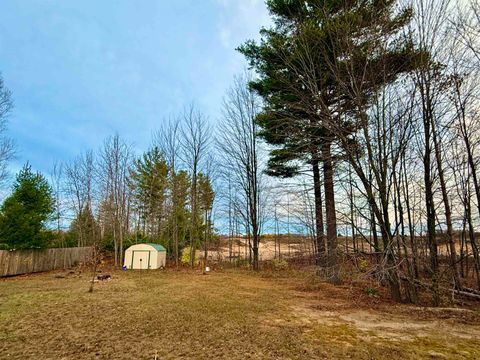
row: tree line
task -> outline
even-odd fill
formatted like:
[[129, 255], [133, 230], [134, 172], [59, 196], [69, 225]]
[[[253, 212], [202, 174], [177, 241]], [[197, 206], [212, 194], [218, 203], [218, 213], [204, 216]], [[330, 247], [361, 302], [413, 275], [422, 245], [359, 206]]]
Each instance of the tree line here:
[[183, 248], [189, 247], [191, 264], [195, 262], [195, 250], [204, 243], [211, 240], [213, 235], [212, 208], [215, 195], [207, 155], [209, 143], [207, 118], [193, 107], [189, 107], [179, 116], [171, 119], [165, 126], [154, 135], [151, 148], [138, 157], [134, 157], [132, 148], [117, 135], [108, 138], [97, 153], [87, 152], [64, 166], [64, 189], [70, 202], [70, 209], [74, 216], [70, 229], [79, 245], [97, 242], [109, 245], [114, 253], [115, 264], [122, 264], [124, 248], [129, 244], [148, 241], [163, 244], [178, 265]]
[[[480, 196], [477, 171], [478, 150], [479, 89], [478, 85], [480, 10], [478, 1], [459, 3], [446, 0], [382, 1], [303, 1], [269, 0], [267, 4], [274, 25], [261, 29], [261, 41], [247, 41], [238, 48], [258, 75], [249, 85], [264, 101], [257, 119], [260, 136], [271, 145], [266, 172], [274, 176], [288, 178], [308, 173], [312, 179], [314, 211], [312, 231], [319, 274], [335, 284], [343, 281], [340, 266], [342, 253], [338, 247], [338, 215], [351, 225], [350, 233], [353, 250], [359, 252], [358, 243], [367, 242], [375, 256], [374, 274], [389, 286], [393, 300], [417, 301], [419, 284], [423, 284], [431, 293], [433, 302], [438, 305], [442, 286], [466, 290], [467, 285], [480, 287], [479, 256], [476, 229], [480, 214]], [[343, 204], [337, 204], [339, 188], [347, 195]], [[466, 270], [472, 264], [474, 282]]]
[[[136, 156], [131, 146], [118, 135], [108, 137], [97, 151], [86, 151], [69, 162], [54, 164], [49, 181], [45, 175], [34, 171], [27, 163], [15, 178], [11, 194], [4, 201], [0, 211], [0, 243], [2, 248], [11, 249], [80, 246], [93, 246], [113, 251], [115, 265], [122, 264], [124, 248], [134, 243], [151, 242], [163, 244], [177, 265], [183, 249], [187, 248], [190, 253], [189, 260], [194, 265], [196, 249], [212, 241], [214, 233], [213, 228], [212, 212], [215, 193], [213, 189], [212, 172], [207, 156], [210, 144], [209, 123], [204, 115], [191, 106], [185, 109], [183, 113], [167, 122], [164, 127], [154, 134], [151, 147], [140, 156]], [[12, 108], [11, 94], [2, 83], [1, 93], [6, 98], [2, 120], [6, 120], [6, 115]], [[10, 156], [2, 163], [6, 167]]]
[[[122, 264], [124, 249], [133, 243], [154, 242], [165, 246], [170, 258], [178, 265], [181, 260], [192, 266], [197, 263], [197, 251], [202, 249], [205, 260], [209, 248], [216, 244], [219, 230], [214, 228], [214, 203], [226, 202], [222, 184], [230, 183], [231, 205], [234, 200], [247, 226], [238, 231], [251, 237], [250, 247], [255, 255], [250, 258], [253, 268], [258, 269], [261, 226], [259, 216], [261, 165], [257, 154], [258, 142], [255, 119], [259, 106], [258, 99], [248, 87], [246, 75], [240, 75], [224, 97], [221, 126], [214, 128], [208, 118], [194, 106], [187, 106], [178, 114], [161, 121], [160, 129], [153, 133], [150, 147], [140, 155], [135, 155], [135, 149], [118, 135], [109, 136], [98, 149], [85, 151], [69, 161], [54, 163], [49, 176], [37, 172], [27, 163], [17, 175], [10, 195], [6, 198], [0, 211], [0, 248], [8, 249], [84, 246], [93, 246], [112, 251], [115, 265]], [[13, 107], [12, 95], [2, 82], [1, 94], [4, 98], [2, 118], [6, 127], [8, 115]], [[14, 153], [13, 142], [5, 137], [4, 145], [12, 148], [0, 163], [6, 170], [3, 178], [7, 179], [7, 166]]]

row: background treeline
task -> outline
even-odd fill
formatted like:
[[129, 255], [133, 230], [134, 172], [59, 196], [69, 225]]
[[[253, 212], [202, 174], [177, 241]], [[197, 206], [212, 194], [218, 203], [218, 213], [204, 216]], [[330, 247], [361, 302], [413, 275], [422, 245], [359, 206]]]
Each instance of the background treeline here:
[[[154, 135], [150, 149], [136, 157], [132, 147], [117, 135], [107, 138], [97, 151], [85, 151], [70, 162], [54, 164], [49, 181], [45, 175], [34, 172], [27, 163], [17, 176], [11, 194], [5, 199], [0, 211], [0, 243], [2, 248], [9, 249], [80, 246], [93, 245], [113, 252], [116, 265], [122, 264], [124, 249], [134, 243], [145, 242], [155, 242], [165, 246], [170, 256], [177, 262], [184, 247], [192, 254], [186, 258], [193, 263], [196, 257], [193, 250], [213, 240], [212, 208], [215, 195], [212, 186], [210, 165], [206, 156], [210, 141], [209, 126], [205, 116], [190, 107], [177, 117], [170, 119], [163, 128]], [[2, 83], [2, 91], [11, 109], [11, 95]], [[4, 162], [11, 158], [12, 152]]]
[[[477, 293], [469, 287], [480, 287], [480, 263], [477, 234], [480, 212], [480, 185], [478, 181], [479, 110], [480, 8], [478, 1], [452, 2], [447, 0], [381, 1], [299, 1], [271, 0], [267, 2], [274, 25], [261, 31], [261, 42], [248, 41], [239, 48], [258, 75], [249, 85], [265, 101], [257, 118], [261, 137], [273, 147], [269, 156], [267, 171], [270, 175], [287, 178], [309, 175], [313, 189], [307, 187], [304, 199], [312, 202], [304, 208], [302, 215], [312, 234], [319, 274], [334, 283], [342, 282], [342, 261], [348, 252], [373, 254], [371, 274], [389, 286], [394, 300], [418, 301], [418, 289], [427, 289], [432, 295], [433, 302], [438, 305], [443, 290], [453, 288], [458, 291]], [[340, 223], [344, 234], [350, 235], [340, 249], [338, 237]]]
[[[164, 128], [156, 133], [153, 139], [151, 148], [138, 157], [134, 157], [132, 148], [121, 139], [118, 135], [108, 138], [97, 152], [88, 152], [81, 155], [72, 162], [57, 168], [58, 188], [70, 203], [66, 208], [73, 216], [69, 231], [65, 237], [65, 241], [80, 246], [98, 243], [102, 248], [114, 251], [115, 264], [122, 263], [124, 249], [133, 243], [144, 242], [153, 242], [163, 244], [172, 258], [178, 261], [184, 248], [196, 249], [207, 241], [211, 241], [213, 232], [212, 211], [214, 194], [206, 156], [209, 145], [208, 124], [204, 116], [191, 107], [185, 110], [183, 114], [169, 121]], [[192, 264], [195, 252], [190, 249]]]

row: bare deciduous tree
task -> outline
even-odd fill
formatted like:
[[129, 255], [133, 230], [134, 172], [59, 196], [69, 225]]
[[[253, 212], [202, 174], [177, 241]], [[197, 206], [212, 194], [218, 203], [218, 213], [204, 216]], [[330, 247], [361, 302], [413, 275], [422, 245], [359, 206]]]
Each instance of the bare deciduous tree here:
[[118, 135], [114, 135], [106, 140], [99, 154], [97, 169], [97, 175], [100, 187], [101, 197], [100, 211], [102, 212], [102, 221], [103, 232], [110, 231], [113, 238], [115, 258], [115, 265], [121, 264], [123, 259], [123, 242], [129, 230], [130, 204], [131, 199], [128, 178], [132, 160], [132, 153], [129, 145], [122, 140]]
[[181, 132], [180, 125], [180, 119], [176, 117], [172, 117], [154, 135], [153, 141], [156, 146], [158, 146], [164, 155], [169, 165], [171, 174], [172, 199], [171, 203], [172, 223], [173, 228], [172, 233], [174, 248], [174, 257], [177, 268], [179, 264], [179, 234], [177, 214], [178, 209], [176, 208], [178, 204], [175, 200], [177, 196], [177, 183], [176, 178], [178, 171], [181, 148], [180, 136]]
[[226, 177], [234, 182], [242, 191], [242, 196], [246, 209], [247, 238], [251, 240], [251, 250], [253, 254], [252, 265], [256, 271], [259, 267], [259, 245], [263, 219], [264, 195], [262, 167], [263, 162], [256, 120], [259, 110], [260, 103], [258, 97], [248, 87], [250, 76], [246, 74], [235, 78], [234, 84], [229, 90], [223, 102], [222, 120], [219, 125], [217, 146], [221, 150], [222, 168]]
[[14, 145], [13, 140], [6, 135], [7, 126], [8, 122], [8, 117], [11, 112], [13, 108], [13, 102], [12, 98], [11, 93], [5, 85], [2, 77], [0, 73], [0, 184], [2, 184], [6, 179], [8, 175], [8, 171], [7, 167], [9, 160], [13, 159], [14, 153]]
[[189, 170], [191, 179], [190, 196], [190, 201], [191, 215], [189, 231], [190, 241], [190, 261], [192, 268], [195, 262], [195, 254], [198, 243], [199, 232], [198, 205], [198, 176], [206, 156], [211, 140], [212, 134], [207, 118], [192, 105], [184, 110], [181, 119], [182, 123], [181, 134], [181, 153], [182, 159], [185, 165]]
[[88, 220], [93, 211], [93, 195], [95, 183], [95, 163], [93, 151], [87, 151], [74, 159], [70, 164], [66, 164], [65, 168], [66, 192], [70, 200], [77, 227], [78, 246], [83, 246], [94, 243], [94, 234], [89, 233], [88, 229], [91, 224], [88, 224]]

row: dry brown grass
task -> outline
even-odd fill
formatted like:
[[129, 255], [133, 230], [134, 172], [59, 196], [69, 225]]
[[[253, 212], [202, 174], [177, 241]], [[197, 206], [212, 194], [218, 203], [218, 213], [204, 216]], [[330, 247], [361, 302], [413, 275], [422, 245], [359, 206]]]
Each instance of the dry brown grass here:
[[69, 275], [64, 278], [54, 278], [54, 272], [0, 280], [0, 359], [154, 359], [156, 354], [159, 359], [319, 359], [357, 358], [361, 359], [480, 358], [480, 314], [474, 310], [427, 310], [411, 306], [395, 305], [383, 299], [382, 293], [377, 297], [371, 297], [357, 287], [349, 285], [338, 287], [316, 282], [304, 271], [289, 271], [275, 274], [240, 271], [215, 272], [205, 276], [192, 272], [167, 270], [142, 272], [113, 272], [113, 280], [98, 283], [93, 294], [88, 293], [88, 275]]

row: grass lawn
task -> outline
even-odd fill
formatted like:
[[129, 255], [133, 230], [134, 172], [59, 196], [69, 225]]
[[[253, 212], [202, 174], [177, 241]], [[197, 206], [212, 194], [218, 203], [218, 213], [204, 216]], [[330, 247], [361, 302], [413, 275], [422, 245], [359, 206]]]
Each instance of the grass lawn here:
[[256, 274], [246, 271], [214, 272], [206, 276], [192, 272], [167, 270], [163, 271], [144, 271], [112, 272], [113, 280], [96, 283], [94, 293], [88, 293], [88, 274], [71, 274], [63, 278], [54, 277], [57, 273], [36, 274], [0, 280], [0, 359], [13, 359], [190, 359], [330, 359], [353, 358], [357, 359], [447, 358], [470, 359], [480, 358], [480, 313], [476, 310], [448, 309], [429, 309], [404, 305], [395, 305], [380, 297], [372, 297], [348, 285], [337, 287], [313, 281], [306, 271], [290, 271], [280, 274], [264, 273]]

